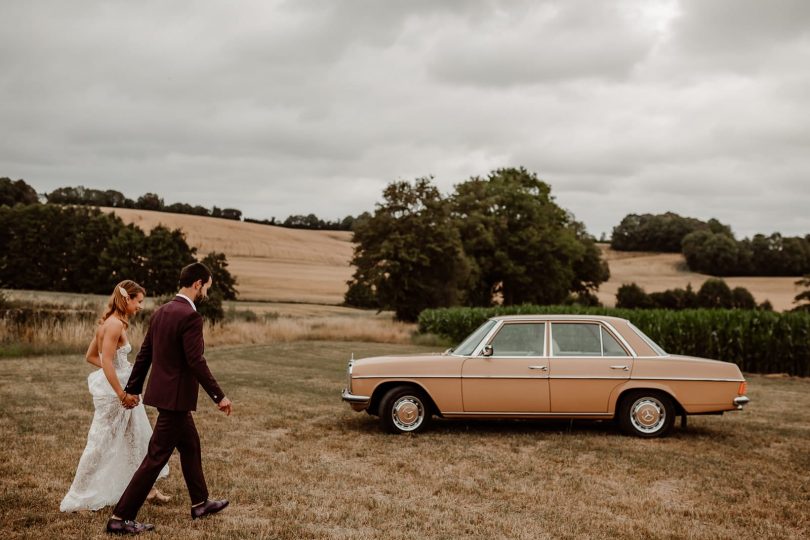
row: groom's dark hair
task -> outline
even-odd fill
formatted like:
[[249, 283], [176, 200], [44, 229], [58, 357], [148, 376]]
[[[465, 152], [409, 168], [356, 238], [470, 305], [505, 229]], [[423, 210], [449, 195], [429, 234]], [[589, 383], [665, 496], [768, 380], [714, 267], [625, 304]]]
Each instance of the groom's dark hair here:
[[179, 284], [180, 287], [189, 287], [200, 279], [204, 285], [211, 278], [212, 274], [208, 267], [202, 263], [198, 262], [195, 262], [183, 268], [180, 273]]

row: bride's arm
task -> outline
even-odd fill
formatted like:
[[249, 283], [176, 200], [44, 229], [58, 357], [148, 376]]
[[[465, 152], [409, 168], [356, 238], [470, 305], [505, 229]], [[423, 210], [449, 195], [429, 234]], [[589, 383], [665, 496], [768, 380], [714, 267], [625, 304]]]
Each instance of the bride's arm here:
[[110, 318], [105, 323], [106, 328], [103, 335], [101, 356], [102, 368], [106, 378], [118, 397], [122, 400], [126, 395], [118, 379], [113, 363], [115, 358], [117, 345], [123, 330], [123, 324], [116, 319]]
[[99, 368], [102, 368], [101, 360], [99, 356], [98, 345], [96, 336], [94, 336], [89, 346], [85, 356], [87, 362]]

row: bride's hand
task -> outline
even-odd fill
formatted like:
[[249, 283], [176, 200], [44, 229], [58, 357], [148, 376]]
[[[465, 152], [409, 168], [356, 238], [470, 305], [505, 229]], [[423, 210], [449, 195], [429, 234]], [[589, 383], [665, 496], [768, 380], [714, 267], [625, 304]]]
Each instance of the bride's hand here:
[[139, 396], [129, 394], [125, 394], [125, 396], [122, 400], [122, 405], [127, 409], [131, 409], [135, 407], [139, 404]]

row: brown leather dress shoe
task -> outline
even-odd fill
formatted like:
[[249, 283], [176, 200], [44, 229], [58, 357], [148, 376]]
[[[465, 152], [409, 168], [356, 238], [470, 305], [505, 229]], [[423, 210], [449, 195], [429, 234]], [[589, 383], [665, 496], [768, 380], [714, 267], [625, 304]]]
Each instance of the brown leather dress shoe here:
[[222, 500], [207, 500], [201, 504], [191, 508], [191, 515], [192, 519], [197, 519], [207, 515], [214, 514], [222, 510], [228, 506], [229, 501], [224, 499]]
[[106, 532], [112, 534], [138, 534], [152, 530], [155, 528], [153, 524], [142, 523], [132, 520], [109, 519], [106, 526]]

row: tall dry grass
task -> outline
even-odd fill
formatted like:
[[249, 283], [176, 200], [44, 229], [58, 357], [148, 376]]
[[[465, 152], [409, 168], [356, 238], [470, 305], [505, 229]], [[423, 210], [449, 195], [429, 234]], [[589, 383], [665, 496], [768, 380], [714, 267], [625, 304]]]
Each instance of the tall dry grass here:
[[[301, 318], [275, 318], [252, 321], [229, 321], [215, 325], [207, 323], [204, 330], [204, 337], [207, 346], [270, 344], [309, 340], [351, 341], [408, 344], [416, 329], [415, 325], [397, 322], [390, 319], [369, 318], [361, 320], [336, 316]], [[88, 318], [62, 321], [38, 320], [21, 327], [7, 318], [0, 318], [0, 357], [9, 357], [30, 355], [82, 353], [86, 350], [97, 328], [96, 320]], [[140, 348], [146, 328], [146, 322], [142, 320], [130, 326], [127, 332], [129, 340], [135, 350]]]

